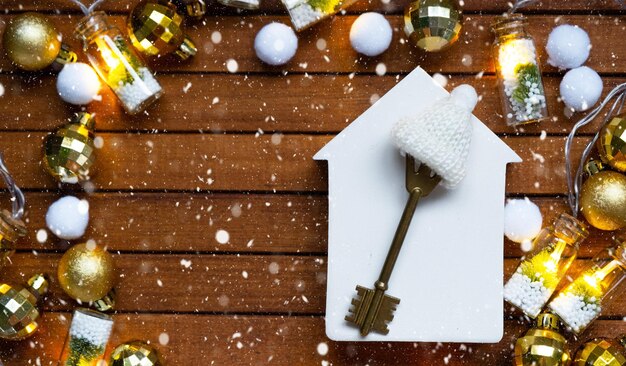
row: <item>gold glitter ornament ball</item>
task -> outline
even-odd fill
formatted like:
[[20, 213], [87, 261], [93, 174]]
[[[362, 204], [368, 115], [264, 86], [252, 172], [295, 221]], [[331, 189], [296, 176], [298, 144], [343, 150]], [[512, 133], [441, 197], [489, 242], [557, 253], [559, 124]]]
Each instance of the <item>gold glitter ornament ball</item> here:
[[428, 52], [437, 52], [446, 49], [455, 42], [459, 37], [461, 29], [462, 13], [457, 9], [456, 0], [419, 0], [413, 2], [406, 7], [404, 16], [405, 28], [405, 32], [413, 44], [422, 49]]
[[61, 259], [58, 266], [58, 276], [59, 282], [64, 291], [71, 297], [82, 302], [95, 302], [105, 297], [112, 289], [115, 283], [115, 268], [112, 256], [100, 246], [93, 244], [84, 243], [75, 245], [66, 252]]
[[593, 226], [602, 230], [616, 230], [626, 226], [626, 176], [620, 173], [612, 171], [604, 170], [590, 176], [584, 183], [581, 190], [580, 199], [580, 205], [582, 213], [588, 222]]
[[625, 347], [626, 343], [626, 336], [619, 340], [620, 341], [601, 338], [594, 339], [586, 343], [580, 347], [573, 361], [573, 366], [621, 366], [626, 365], [626, 351]]
[[28, 287], [14, 286], [2, 283], [0, 283], [0, 339], [21, 340], [32, 336], [38, 328], [37, 320], [41, 314], [37, 307], [37, 302], [48, 291], [48, 283], [44, 276], [40, 274], [32, 277], [28, 282]]
[[150, 56], [162, 56], [168, 54], [173, 53], [183, 60], [185, 60], [197, 53], [196, 45], [183, 33], [182, 28], [183, 17], [179, 14], [175, 4], [168, 0], [143, 0], [136, 5], [128, 18], [128, 22], [127, 26], [130, 38], [134, 47], [143, 53]]
[[71, 122], [63, 126], [47, 137], [44, 143], [44, 154], [43, 163], [46, 170], [56, 179], [62, 183], [70, 183], [72, 184], [88, 180], [93, 172], [92, 167], [95, 161], [94, 131], [95, 125], [94, 117], [88, 113], [79, 113]]
[[621, 172], [626, 172], [626, 114], [622, 114], [612, 118], [601, 130], [597, 143], [597, 148], [603, 162], [608, 164], [615, 169]]
[[121, 345], [120, 345], [115, 348], [110, 357], [109, 366], [161, 366], [157, 352], [152, 347], [145, 343], [140, 341], [132, 341]]
[[525, 335], [517, 339], [514, 349], [514, 366], [565, 366], [570, 364], [571, 359], [568, 351], [566, 347], [566, 340], [559, 332], [559, 318], [555, 315], [548, 313], [541, 313], [537, 319], [537, 324], [535, 328], [531, 328]]
[[3, 38], [3, 47], [10, 60], [20, 68], [29, 71], [34, 71], [43, 69], [52, 64], [60, 53], [61, 47], [60, 35], [55, 28], [45, 16], [35, 13], [27, 13], [17, 16], [10, 20], [5, 30]]

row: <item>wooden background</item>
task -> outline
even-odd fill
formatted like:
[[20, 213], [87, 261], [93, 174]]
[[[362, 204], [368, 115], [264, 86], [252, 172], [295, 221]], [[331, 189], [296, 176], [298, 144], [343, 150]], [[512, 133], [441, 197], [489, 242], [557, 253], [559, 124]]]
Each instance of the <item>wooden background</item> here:
[[[500, 109], [491, 60], [489, 23], [508, 7], [505, 0], [465, 0], [463, 36], [455, 46], [443, 53], [426, 55], [407, 44], [402, 29], [402, 12], [408, 0], [361, 0], [346, 13], [300, 34], [300, 48], [294, 61], [279, 69], [265, 66], [255, 58], [252, 46], [255, 33], [269, 21], [289, 22], [277, 0], [265, 0], [260, 12], [239, 12], [212, 4], [208, 17], [191, 24], [188, 32], [200, 48], [199, 54], [187, 64], [163, 60], [152, 63], [167, 94], [145, 115], [131, 118], [123, 113], [109, 92], [87, 109], [98, 114], [98, 132], [105, 144], [98, 154], [98, 173], [88, 194], [79, 190], [74, 193], [90, 200], [91, 220], [87, 236], [113, 251], [120, 270], [119, 302], [112, 345], [132, 339], [149, 340], [159, 349], [167, 365], [442, 365], [509, 365], [514, 341], [530, 324], [507, 307], [505, 335], [499, 344], [337, 343], [327, 340], [324, 330], [327, 211], [327, 166], [312, 160], [312, 155], [417, 65], [449, 77], [449, 87], [463, 82], [474, 85], [483, 98], [475, 114], [526, 160], [508, 168], [507, 191], [510, 197], [529, 195], [539, 204], [547, 222], [566, 209], [563, 152], [564, 136], [574, 121], [563, 116], [563, 105], [557, 100], [561, 72], [543, 62], [551, 121], [515, 130], [506, 126], [498, 114]], [[50, 237], [43, 245], [34, 236], [43, 227], [47, 206], [64, 193], [40, 167], [42, 138], [79, 109], [66, 105], [56, 95], [54, 75], [19, 73], [3, 56], [0, 60], [0, 82], [5, 90], [0, 99], [0, 146], [13, 173], [27, 194], [29, 236], [21, 241], [12, 264], [0, 272], [2, 282], [19, 283], [37, 271], [53, 274], [52, 292], [47, 300], [39, 334], [20, 343], [0, 342], [0, 359], [7, 365], [56, 364], [75, 303], [62, 293], [55, 280], [56, 264], [67, 245]], [[562, 23], [578, 24], [589, 32], [594, 46], [587, 64], [602, 74], [606, 91], [626, 79], [625, 14], [613, 0], [546, 0], [526, 9], [540, 53], [552, 27]], [[349, 47], [348, 31], [359, 12], [384, 11], [395, 29], [391, 50], [376, 59], [362, 59]], [[0, 0], [0, 33], [11, 16], [26, 11], [43, 11], [59, 27], [68, 43], [77, 45], [71, 33], [80, 15], [68, 0]], [[601, 316], [581, 338], [626, 334], [626, 298], [622, 286]], [[609, 235], [592, 231], [571, 274], [608, 243]], [[109, 0], [102, 7], [119, 27], [123, 25], [131, 0]], [[513, 271], [521, 254], [518, 244], [505, 241], [506, 279]], [[594, 123], [577, 140], [576, 153], [599, 125]], [[230, 233], [230, 241], [222, 246], [214, 237], [219, 229]], [[224, 66], [229, 59], [237, 60], [238, 72], [231, 75]], [[379, 63], [385, 64], [387, 73], [380, 77], [375, 71]], [[222, 35], [219, 44], [212, 41], [214, 31]], [[572, 339], [575, 348], [581, 340]]]

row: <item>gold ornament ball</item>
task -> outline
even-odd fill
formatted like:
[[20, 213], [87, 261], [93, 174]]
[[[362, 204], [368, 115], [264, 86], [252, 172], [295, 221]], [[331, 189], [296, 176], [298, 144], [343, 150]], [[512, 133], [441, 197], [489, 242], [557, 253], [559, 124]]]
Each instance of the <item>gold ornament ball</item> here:
[[588, 222], [593, 226], [602, 230], [616, 230], [626, 226], [626, 176], [617, 172], [604, 170], [589, 177], [583, 184], [580, 196], [580, 204], [582, 213]]
[[15, 340], [21, 340], [30, 337], [37, 331], [38, 327], [37, 321], [40, 315], [40, 312], [37, 307], [37, 301], [48, 291], [48, 283], [44, 276], [40, 274], [29, 279], [27, 288], [0, 283], [0, 339]]
[[58, 130], [47, 137], [44, 143], [44, 154], [43, 163], [46, 170], [56, 179], [62, 183], [70, 183], [72, 184], [88, 180], [93, 172], [92, 167], [95, 161], [94, 131], [95, 123], [93, 116], [87, 113], [79, 113], [74, 120], [58, 129]]
[[564, 366], [569, 365], [570, 360], [570, 356], [566, 346], [566, 340], [559, 332], [559, 318], [555, 315], [548, 313], [543, 313], [538, 316], [536, 327], [531, 329], [522, 337], [517, 340], [514, 349], [514, 366]]
[[601, 338], [596, 338], [586, 343], [580, 347], [573, 361], [573, 366], [621, 366], [626, 365], [626, 350], [624, 346], [625, 337], [619, 341]]
[[455, 42], [459, 37], [461, 29], [462, 13], [457, 9], [456, 0], [419, 0], [413, 2], [406, 7], [404, 16], [405, 32], [413, 44], [422, 49], [428, 52], [437, 52], [446, 49]]
[[602, 161], [620, 172], [626, 172], [626, 114], [622, 114], [612, 118], [601, 130], [597, 143], [597, 148]]
[[28, 71], [34, 71], [43, 69], [52, 64], [60, 53], [61, 49], [61, 36], [45, 16], [35, 13], [26, 13], [12, 18], [7, 26], [3, 38], [3, 47], [11, 61], [21, 68]]
[[64, 291], [71, 297], [82, 302], [95, 302], [105, 297], [112, 289], [115, 283], [115, 268], [112, 256], [100, 246], [93, 244], [84, 243], [75, 245], [66, 252], [61, 259], [58, 266], [58, 276], [59, 282]]
[[157, 352], [152, 347], [145, 343], [140, 341], [132, 341], [121, 345], [120, 345], [115, 348], [110, 357], [109, 366], [161, 366]]
[[136, 5], [128, 18], [127, 25], [129, 36], [135, 48], [145, 54], [151, 56], [162, 56], [168, 54], [173, 53], [183, 60], [185, 60], [197, 53], [196, 45], [183, 33], [182, 27], [183, 17], [179, 14], [175, 5], [169, 0], [143, 0]]

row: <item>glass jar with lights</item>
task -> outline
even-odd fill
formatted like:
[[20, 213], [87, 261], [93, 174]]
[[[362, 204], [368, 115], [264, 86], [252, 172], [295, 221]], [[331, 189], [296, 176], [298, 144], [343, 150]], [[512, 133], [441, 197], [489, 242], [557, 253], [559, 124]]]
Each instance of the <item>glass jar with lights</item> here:
[[531, 318], [536, 318], [550, 298], [557, 286], [576, 257], [580, 243], [589, 235], [585, 224], [570, 215], [563, 213], [554, 222], [552, 226], [544, 228], [533, 241], [533, 249], [524, 258], [504, 287], [504, 299], [521, 310]]
[[162, 95], [163, 90], [151, 71], [144, 63], [124, 37], [119, 29], [109, 24], [103, 12], [94, 12], [82, 19], [76, 29], [77, 35], [83, 40], [83, 49], [91, 64], [104, 82], [113, 90], [125, 109], [130, 114], [136, 114], [142, 112]]
[[526, 31], [527, 22], [525, 17], [520, 14], [507, 14], [498, 18], [492, 25], [492, 29], [496, 37], [494, 45], [495, 66], [501, 98], [504, 117], [508, 125], [514, 126], [546, 120], [548, 116], [545, 93], [543, 85], [540, 67], [534, 40]]
[[296, 31], [301, 31], [315, 24], [320, 21], [333, 15], [346, 8], [356, 2], [356, 0], [281, 0], [283, 4], [288, 10], [292, 23]]
[[615, 246], [602, 251], [593, 258], [590, 265], [557, 295], [549, 304], [550, 309], [559, 316], [567, 327], [575, 333], [580, 333], [595, 319], [599, 316], [602, 310], [604, 301], [626, 276], [626, 241], [621, 241]]

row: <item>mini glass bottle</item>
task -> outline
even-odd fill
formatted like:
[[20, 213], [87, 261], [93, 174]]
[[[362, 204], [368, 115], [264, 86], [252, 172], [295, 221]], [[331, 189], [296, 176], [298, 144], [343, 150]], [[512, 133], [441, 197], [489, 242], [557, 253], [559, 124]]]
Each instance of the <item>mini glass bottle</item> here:
[[125, 109], [130, 114], [136, 114], [142, 112], [162, 95], [163, 91], [160, 85], [150, 70], [135, 52], [130, 44], [123, 36], [119, 29], [110, 25], [107, 21], [106, 16], [103, 12], [94, 12], [82, 19], [76, 28], [76, 33], [83, 41], [83, 48], [91, 64], [105, 83], [113, 90]]
[[112, 318], [104, 314], [94, 311], [86, 309], [79, 309], [74, 312], [68, 336], [65, 343], [61, 365], [66, 366], [97, 366], [103, 358], [108, 341], [112, 330], [113, 322]]
[[557, 297], [552, 300], [549, 305], [550, 309], [561, 317], [564, 324], [575, 333], [581, 333], [592, 321], [598, 317], [602, 310], [603, 302], [608, 296], [626, 276], [626, 240], [613, 247], [602, 251], [595, 256], [588, 267], [572, 282], [560, 291]]
[[498, 18], [492, 25], [492, 30], [495, 34], [494, 51], [496, 71], [500, 92], [504, 116], [508, 125], [513, 126], [545, 120], [548, 116], [546, 100], [538, 58], [533, 38], [526, 32], [525, 27], [527, 25], [526, 18], [519, 14], [510, 14]]
[[533, 249], [522, 261], [504, 287], [504, 299], [521, 310], [531, 318], [536, 318], [551, 296], [567, 270], [577, 255], [579, 244], [588, 236], [587, 226], [570, 215], [563, 213], [554, 222], [552, 226], [544, 228], [534, 240]]
[[0, 269], [5, 265], [8, 258], [14, 253], [16, 244], [19, 239], [27, 234], [26, 226], [22, 218], [23, 217], [26, 203], [24, 194], [16, 184], [8, 169], [5, 164], [3, 154], [0, 152], [0, 175], [4, 180], [10, 194], [11, 194], [12, 210], [0, 210]]
[[281, 0], [283, 4], [288, 10], [292, 23], [296, 31], [301, 31], [311, 26], [324, 19], [329, 17], [346, 8], [356, 2], [356, 0]]

